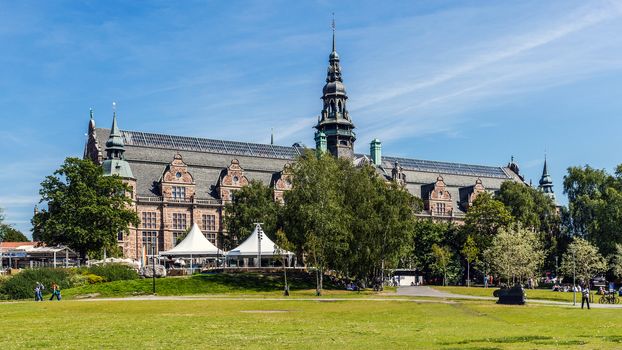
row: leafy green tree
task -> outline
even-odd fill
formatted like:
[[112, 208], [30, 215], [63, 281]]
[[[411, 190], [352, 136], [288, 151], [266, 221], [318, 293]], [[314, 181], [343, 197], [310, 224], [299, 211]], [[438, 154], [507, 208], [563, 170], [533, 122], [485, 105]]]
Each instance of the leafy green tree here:
[[493, 238], [491, 246], [484, 253], [485, 259], [492, 271], [509, 282], [518, 279], [520, 282], [529, 277], [536, 276], [539, 269], [543, 263], [544, 259], [544, 252], [537, 236], [533, 231], [522, 228], [520, 225], [512, 225], [511, 227], [501, 229], [497, 235]]
[[429, 278], [434, 271], [433, 266], [435, 262], [435, 257], [433, 254], [432, 246], [436, 244], [436, 245], [440, 246], [444, 244], [444, 238], [447, 236], [451, 229], [450, 224], [443, 222], [438, 222], [428, 219], [419, 219], [414, 222], [414, 230], [413, 241], [410, 246], [411, 250], [412, 261], [417, 269], [424, 273]]
[[443, 286], [447, 286], [447, 274], [448, 268], [452, 258], [452, 253], [447, 246], [440, 246], [436, 244], [432, 244], [432, 252], [435, 261], [433, 266], [435, 270], [443, 275]]
[[4, 241], [7, 242], [24, 242], [29, 241], [27, 237], [21, 232], [10, 225], [4, 222], [5, 218], [3, 209], [0, 207], [0, 242]]
[[471, 208], [469, 208], [465, 217], [465, 224], [464, 229], [468, 234], [472, 236], [478, 248], [482, 252], [489, 247], [492, 241], [499, 231], [509, 226], [514, 220], [512, 216], [503, 203], [495, 199], [488, 193], [481, 193], [476, 198]]
[[26, 242], [30, 240], [20, 231], [7, 224], [0, 224], [0, 241], [11, 242]]
[[348, 224], [349, 229], [353, 235], [348, 252], [344, 259], [349, 275], [366, 283], [373, 281], [384, 280], [384, 269], [392, 269], [397, 267], [401, 260], [409, 254], [408, 247], [413, 235], [414, 211], [418, 204], [417, 200], [402, 187], [393, 182], [387, 183], [378, 176], [374, 168], [368, 165], [358, 168], [348, 165], [344, 172], [345, 209], [349, 212], [352, 219]]
[[342, 189], [342, 180], [340, 176], [347, 160], [336, 159], [326, 153], [318, 155], [308, 150], [293, 166], [293, 174], [292, 189], [285, 193], [285, 202], [283, 216], [284, 225], [288, 238], [305, 258], [305, 263], [311, 263], [316, 271], [316, 294], [322, 295], [323, 275], [328, 269], [343, 271], [345, 266], [342, 256], [346, 254], [353, 234], [347, 229], [351, 214], [343, 207], [345, 193]]
[[67, 158], [62, 166], [43, 181], [39, 192], [41, 196], [41, 202], [46, 204], [47, 208], [40, 211], [33, 217], [32, 222], [38, 236], [46, 243], [52, 245], [63, 244], [78, 252], [81, 258], [86, 258], [87, 254], [98, 255], [104, 247], [110, 252], [115, 250], [117, 246], [117, 232], [126, 232], [130, 225], [139, 225], [139, 220], [135, 211], [130, 208], [131, 200], [127, 194], [131, 189], [117, 176], [103, 176], [102, 168], [90, 161], [76, 158]]
[[473, 238], [469, 235], [466, 240], [461, 252], [464, 258], [467, 263], [467, 286], [470, 286], [470, 265], [478, 260], [479, 250]]
[[564, 254], [561, 266], [561, 270], [568, 276], [576, 275], [579, 280], [588, 283], [590, 279], [599, 273], [604, 273], [607, 269], [606, 263], [604, 258], [599, 252], [598, 248], [583, 238], [577, 237], [569, 244], [567, 252]]
[[608, 258], [609, 262], [610, 270], [613, 275], [614, 276], [618, 278], [622, 278], [622, 244], [616, 244], [615, 250], [614, 253], [610, 254]]
[[273, 199], [272, 189], [261, 182], [256, 180], [251, 180], [248, 185], [233, 193], [232, 201], [226, 204], [224, 210], [224, 224], [228, 232], [224, 239], [224, 243], [225, 249], [230, 249], [240, 242], [249, 237], [255, 227], [254, 223], [259, 222], [263, 223], [262, 227], [267, 234], [273, 239], [277, 228], [277, 222], [279, 206]]
[[622, 193], [622, 164], [616, 168], [614, 177], [603, 170], [591, 168], [590, 166], [580, 167], [570, 167], [567, 174], [564, 178], [564, 191], [568, 196], [569, 201], [568, 212], [569, 216], [568, 225], [571, 234], [581, 236], [597, 246], [602, 253], [606, 255], [614, 253], [616, 243], [622, 243]]
[[562, 243], [561, 218], [557, 211], [554, 201], [540, 190], [515, 181], [507, 181], [502, 184], [498, 193], [495, 198], [503, 203], [518, 223], [519, 222], [524, 227], [538, 233], [539, 238], [545, 251], [546, 257], [545, 263], [547, 268], [552, 269], [555, 264], [555, 256], [561, 253]]

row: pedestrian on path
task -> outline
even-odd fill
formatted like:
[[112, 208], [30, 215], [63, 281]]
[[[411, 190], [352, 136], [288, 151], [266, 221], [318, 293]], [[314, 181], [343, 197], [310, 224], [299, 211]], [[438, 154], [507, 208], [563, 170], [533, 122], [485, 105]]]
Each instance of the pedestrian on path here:
[[582, 299], [581, 306], [582, 310], [584, 307], [584, 303], [587, 303], [587, 307], [589, 311], [590, 307], [589, 301], [590, 293], [589, 287], [586, 286], [582, 291]]

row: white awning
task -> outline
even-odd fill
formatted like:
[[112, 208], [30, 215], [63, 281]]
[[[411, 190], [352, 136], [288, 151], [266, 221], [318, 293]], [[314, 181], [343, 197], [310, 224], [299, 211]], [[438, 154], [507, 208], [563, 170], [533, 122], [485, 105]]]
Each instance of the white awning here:
[[231, 250], [227, 254], [228, 257], [240, 256], [257, 257], [259, 254], [261, 248], [261, 256], [274, 256], [293, 255], [293, 253], [281, 249], [265, 235], [258, 223], [251, 235], [237, 247]]
[[159, 255], [164, 256], [194, 256], [192, 257], [204, 256], [213, 257], [223, 255], [224, 252], [212, 244], [203, 234], [196, 223], [194, 223], [190, 231], [183, 241], [170, 250], [160, 252]]

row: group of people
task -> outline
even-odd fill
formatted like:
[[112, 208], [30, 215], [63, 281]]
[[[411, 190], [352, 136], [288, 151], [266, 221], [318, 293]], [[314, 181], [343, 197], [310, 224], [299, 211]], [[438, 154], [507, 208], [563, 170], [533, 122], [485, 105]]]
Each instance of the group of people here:
[[[43, 301], [43, 291], [45, 290], [45, 286], [41, 283], [37, 281], [34, 289], [35, 297], [35, 301]], [[49, 300], [53, 300], [56, 297], [59, 302], [61, 300], [61, 296], [60, 287], [54, 282], [52, 282], [51, 287], [52, 294]]]

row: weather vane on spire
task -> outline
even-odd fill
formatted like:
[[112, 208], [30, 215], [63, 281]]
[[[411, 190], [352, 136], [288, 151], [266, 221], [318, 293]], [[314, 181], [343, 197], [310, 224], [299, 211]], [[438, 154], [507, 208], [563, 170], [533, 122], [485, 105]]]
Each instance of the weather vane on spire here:
[[112, 104], [113, 114], [116, 114], [116, 102], [113, 101]]

